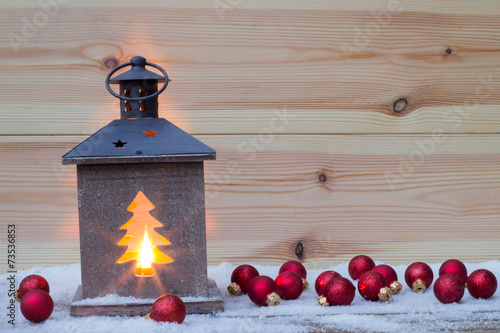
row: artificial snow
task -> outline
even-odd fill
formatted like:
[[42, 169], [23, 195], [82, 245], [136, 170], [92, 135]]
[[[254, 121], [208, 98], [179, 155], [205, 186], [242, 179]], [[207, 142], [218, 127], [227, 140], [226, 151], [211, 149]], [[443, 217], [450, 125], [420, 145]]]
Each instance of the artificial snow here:
[[[2, 308], [5, 312], [0, 321], [0, 332], [7, 332], [74, 333], [81, 332], [170, 332], [327, 332], [414, 332], [496, 330], [500, 331], [500, 289], [489, 299], [476, 299], [470, 296], [466, 290], [463, 298], [459, 303], [443, 304], [436, 299], [430, 286], [424, 294], [416, 294], [404, 283], [404, 271], [408, 265], [393, 266], [397, 272], [399, 280], [404, 286], [401, 294], [393, 296], [393, 300], [386, 303], [365, 301], [357, 292], [352, 305], [337, 307], [319, 307], [314, 287], [315, 278], [326, 269], [334, 270], [348, 279], [347, 263], [328, 268], [308, 271], [309, 288], [296, 300], [283, 301], [280, 305], [273, 307], [259, 307], [253, 304], [246, 295], [235, 297], [229, 296], [226, 291], [234, 265], [223, 263], [217, 266], [210, 266], [208, 272], [209, 277], [215, 280], [223, 296], [225, 312], [209, 315], [188, 315], [183, 324], [159, 323], [139, 317], [87, 317], [77, 318], [69, 316], [69, 308], [80, 281], [80, 264], [63, 266], [45, 267], [37, 267], [24, 271], [19, 271], [16, 276], [16, 286], [26, 275], [39, 274], [46, 278], [50, 285], [50, 294], [54, 300], [55, 308], [50, 318], [41, 324], [31, 323], [24, 318], [17, 302], [15, 326], [8, 324], [7, 309], [10, 300], [7, 296], [8, 284], [8, 274], [0, 275], [0, 290], [2, 290]], [[500, 261], [491, 261], [478, 264], [466, 263], [469, 274], [477, 269], [482, 268], [492, 271], [500, 282]], [[77, 304], [107, 304], [126, 299], [128, 303], [141, 302], [146, 301], [112, 295], [92, 300], [82, 300]], [[267, 275], [274, 278], [278, 275], [279, 266], [269, 266], [255, 265], [261, 275]], [[436, 281], [440, 264], [431, 264]]]

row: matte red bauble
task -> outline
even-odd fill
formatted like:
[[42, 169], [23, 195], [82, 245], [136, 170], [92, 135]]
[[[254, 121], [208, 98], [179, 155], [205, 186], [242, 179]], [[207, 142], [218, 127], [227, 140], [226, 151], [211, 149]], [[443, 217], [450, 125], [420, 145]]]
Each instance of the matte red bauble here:
[[348, 271], [350, 276], [353, 280], [357, 280], [364, 273], [369, 271], [375, 267], [375, 264], [373, 260], [369, 257], [365, 255], [359, 255], [351, 259], [348, 266]]
[[18, 288], [15, 293], [15, 297], [17, 301], [21, 301], [25, 294], [32, 290], [39, 289], [49, 293], [50, 291], [49, 285], [46, 279], [39, 275], [29, 275], [22, 280]]
[[[328, 282], [324, 288], [324, 296], [321, 296], [318, 298], [318, 302], [324, 306], [330, 306], [349, 305], [354, 300], [355, 294], [356, 289], [350, 280], [340, 276], [332, 279]], [[322, 297], [327, 301], [322, 302]]]
[[460, 301], [463, 297], [465, 288], [465, 284], [457, 275], [451, 274], [443, 274], [436, 280], [433, 288], [434, 294], [439, 301], [446, 304]]
[[261, 275], [254, 278], [250, 283], [248, 289], [248, 295], [251, 301], [256, 304], [260, 306], [274, 306], [280, 304], [281, 298], [277, 292], [280, 292], [277, 286], [275, 281], [270, 277]]
[[49, 318], [53, 310], [54, 305], [51, 297], [46, 291], [39, 289], [34, 289], [25, 294], [22, 299], [20, 306], [21, 312], [26, 319], [32, 322], [37, 323], [41, 322]]
[[168, 295], [164, 295], [157, 298], [152, 307], [152, 312], [145, 317], [149, 319], [152, 319], [158, 322], [175, 322], [179, 324], [183, 322], [186, 316], [186, 307], [184, 303], [178, 296], [169, 294]]
[[304, 291], [308, 288], [309, 284], [306, 279], [307, 277], [307, 272], [305, 268], [300, 262], [294, 261], [289, 261], [285, 263], [280, 267], [279, 273], [281, 273], [285, 271], [290, 271], [294, 273], [300, 277], [303, 281]]
[[280, 294], [282, 299], [287, 300], [293, 300], [298, 298], [302, 294], [303, 288], [303, 283], [301, 278], [294, 273], [290, 271], [284, 271], [278, 275], [275, 281], [277, 285], [281, 292]]
[[391, 266], [383, 264], [374, 267], [372, 270], [381, 273], [385, 277], [389, 284], [390, 289], [392, 290], [393, 294], [398, 294], [400, 293], [402, 289], [402, 285], [398, 281], [398, 277], [396, 272]]
[[426, 264], [422, 262], [415, 262], [408, 266], [405, 272], [405, 280], [408, 286], [415, 292], [420, 293], [425, 292], [426, 289], [429, 288], [432, 283], [433, 279], [433, 273], [431, 268]]
[[439, 270], [439, 276], [443, 275], [444, 274], [452, 274], [456, 275], [465, 283], [467, 279], [467, 269], [465, 265], [459, 260], [455, 259], [449, 259], [442, 264]]
[[315, 282], [315, 289], [318, 295], [319, 296], [324, 295], [324, 288], [329, 281], [334, 278], [342, 276], [340, 274], [334, 271], [329, 270], [321, 273], [317, 278]]
[[494, 274], [488, 270], [484, 269], [479, 269], [470, 274], [469, 278], [467, 280], [467, 288], [471, 296], [478, 298], [482, 298], [486, 299], [492, 296], [496, 291], [498, 283], [496, 278]]
[[360, 276], [358, 283], [358, 290], [361, 296], [365, 299], [371, 301], [386, 301], [390, 300], [392, 296], [392, 292], [388, 285], [386, 278], [380, 273], [375, 271], [369, 271]]
[[248, 286], [252, 279], [259, 275], [257, 269], [250, 265], [241, 265], [236, 267], [232, 273], [231, 278], [231, 283], [227, 289], [229, 293], [234, 296], [237, 296], [243, 293], [247, 293]]

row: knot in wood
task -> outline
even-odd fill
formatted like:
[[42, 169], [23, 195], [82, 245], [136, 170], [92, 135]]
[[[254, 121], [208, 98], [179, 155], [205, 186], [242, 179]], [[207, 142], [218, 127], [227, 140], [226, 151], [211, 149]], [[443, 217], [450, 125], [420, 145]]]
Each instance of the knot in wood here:
[[402, 99], [398, 99], [396, 102], [395, 101], [392, 108], [394, 112], [399, 113], [403, 111], [406, 107], [408, 103], [406, 99], [404, 98], [400, 98]]
[[303, 242], [299, 242], [296, 246], [295, 250], [295, 254], [298, 259], [301, 260], [303, 259], [304, 255], [304, 247], [302, 243]]
[[321, 173], [318, 177], [318, 178], [321, 183], [325, 183], [327, 180], [327, 176], [325, 174]]
[[111, 56], [104, 59], [103, 64], [106, 69], [112, 69], [116, 68], [119, 64], [119, 63], [118, 59], [113, 56]]

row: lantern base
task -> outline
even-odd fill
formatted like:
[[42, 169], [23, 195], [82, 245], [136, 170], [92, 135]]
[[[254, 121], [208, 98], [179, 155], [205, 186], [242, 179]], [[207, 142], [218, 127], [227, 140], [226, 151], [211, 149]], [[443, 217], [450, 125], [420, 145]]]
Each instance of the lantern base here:
[[[80, 302], [83, 299], [81, 286], [79, 286], [76, 293], [70, 308], [70, 315], [75, 317], [98, 316], [146, 316], [151, 310], [154, 300], [146, 300], [140, 303], [133, 303], [129, 302], [108, 304], [87, 304]], [[206, 300], [192, 297], [182, 298], [186, 306], [187, 314], [204, 314], [224, 311], [224, 306], [221, 294], [214, 280], [208, 278], [208, 296]]]

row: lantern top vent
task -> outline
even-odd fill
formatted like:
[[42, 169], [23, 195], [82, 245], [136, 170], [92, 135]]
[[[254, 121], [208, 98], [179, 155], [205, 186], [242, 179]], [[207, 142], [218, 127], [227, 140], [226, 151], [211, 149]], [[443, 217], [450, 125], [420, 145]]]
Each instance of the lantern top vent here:
[[[144, 57], [136, 56], [128, 63], [118, 66], [109, 73], [106, 79], [106, 87], [111, 94], [120, 99], [121, 119], [114, 120], [63, 156], [63, 164], [102, 164], [125, 163], [172, 162], [195, 162], [215, 159], [216, 152], [212, 149], [165, 119], [158, 117], [158, 96], [166, 87], [169, 81], [167, 73], [158, 65], [147, 62]], [[126, 66], [132, 66], [130, 70], [111, 79], [113, 73]], [[120, 83], [120, 95], [110, 88], [109, 83]], [[145, 65], [155, 67], [165, 76], [161, 76], [146, 69]], [[163, 86], [158, 90], [158, 82], [163, 82]]]
[[[105, 82], [107, 90], [115, 97], [120, 99], [121, 119], [129, 119], [158, 118], [158, 95], [162, 93], [166, 88], [169, 81], [168, 76], [165, 70], [159, 66], [153, 63], [147, 62], [145, 58], [141, 56], [135, 56], [127, 63], [118, 66], [111, 71], [108, 75]], [[127, 66], [131, 66], [131, 69], [113, 78], [111, 78], [114, 73]], [[157, 74], [146, 69], [146, 66], [154, 67], [161, 72], [163, 76]], [[111, 89], [110, 84], [119, 84], [119, 94]], [[158, 82], [163, 84], [158, 90]]]
[[[165, 82], [165, 78], [167, 81], [169, 76], [163, 77], [155, 73], [150, 71], [145, 68], [146, 65], [154, 65], [147, 62], [145, 58], [141, 56], [136, 56], [130, 59], [130, 63], [125, 64], [118, 67], [112, 72], [110, 73], [111, 75], [118, 70], [130, 64], [132, 68], [128, 71], [119, 75], [109, 79], [109, 83], [113, 84], [117, 84], [121, 81], [138, 80], [155, 80], [158, 82]], [[156, 65], [152, 66], [158, 68]]]

